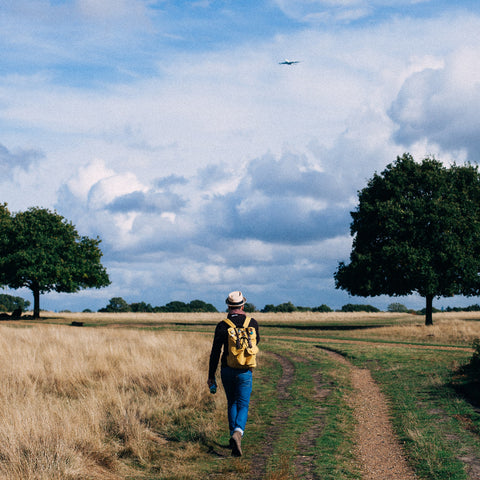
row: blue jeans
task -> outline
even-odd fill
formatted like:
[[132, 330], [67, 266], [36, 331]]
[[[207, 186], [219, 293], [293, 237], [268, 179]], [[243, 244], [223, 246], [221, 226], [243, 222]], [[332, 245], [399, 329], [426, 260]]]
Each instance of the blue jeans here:
[[250, 397], [252, 389], [252, 372], [249, 370], [234, 369], [227, 366], [221, 368], [221, 377], [227, 399], [228, 407], [228, 417], [230, 433], [232, 435], [237, 430], [243, 435], [247, 421]]

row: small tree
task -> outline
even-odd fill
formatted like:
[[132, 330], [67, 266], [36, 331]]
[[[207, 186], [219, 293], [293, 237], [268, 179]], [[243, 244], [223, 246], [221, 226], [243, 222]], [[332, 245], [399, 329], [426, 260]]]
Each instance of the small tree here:
[[253, 313], [257, 311], [255, 305], [247, 302], [244, 306], [244, 311], [247, 313]]
[[78, 234], [74, 226], [64, 218], [55, 212], [35, 207], [11, 216], [4, 205], [0, 212], [0, 282], [14, 289], [27, 287], [32, 291], [34, 300], [34, 318], [40, 318], [40, 295], [52, 291], [73, 293], [85, 288], [100, 288], [110, 284], [107, 272], [100, 262], [102, 254], [99, 247], [100, 239], [92, 239]]
[[324, 304], [320, 305], [320, 306], [312, 308], [312, 311], [315, 312], [320, 312], [324, 313], [333, 312], [333, 309], [328, 306], [329, 305]]
[[6, 294], [0, 294], [0, 312], [12, 312], [19, 309], [23, 311], [30, 306], [30, 302], [23, 299], [23, 298]]
[[276, 307], [276, 311], [279, 312], [286, 313], [290, 313], [296, 311], [297, 309], [294, 304], [290, 301], [277, 305]]
[[189, 312], [217, 312], [217, 309], [211, 304], [198, 299], [196, 300], [192, 300], [187, 306]]
[[404, 313], [408, 312], [408, 308], [404, 305], [400, 303], [392, 303], [388, 305], [388, 309], [387, 307], [388, 312], [397, 313]]
[[434, 297], [451, 296], [458, 294], [469, 296], [480, 294], [480, 177], [477, 167], [472, 165], [445, 167], [434, 159], [428, 158], [417, 164], [409, 154], [405, 154], [380, 174], [375, 174], [366, 187], [359, 194], [359, 205], [352, 215], [351, 233], [354, 238], [349, 265], [341, 262], [335, 275], [336, 288], [342, 288], [354, 295], [367, 296], [385, 295], [402, 296], [417, 292], [426, 299], [426, 325], [432, 325], [432, 302]]
[[131, 311], [131, 309], [128, 303], [121, 297], [114, 297], [110, 299], [109, 304], [105, 307], [99, 310], [99, 312], [105, 312], [114, 313], [127, 312]]

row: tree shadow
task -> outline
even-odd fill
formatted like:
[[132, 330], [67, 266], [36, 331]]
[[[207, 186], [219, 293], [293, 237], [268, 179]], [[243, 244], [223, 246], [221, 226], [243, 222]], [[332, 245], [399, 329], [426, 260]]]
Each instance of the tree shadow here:
[[461, 367], [454, 373], [450, 386], [454, 389], [457, 394], [461, 396], [473, 406], [478, 413], [480, 413], [480, 381], [478, 377], [478, 372], [471, 368], [470, 363]]
[[450, 384], [457, 394], [461, 396], [470, 403], [477, 413], [480, 413], [480, 339], [476, 339], [473, 344], [474, 351], [473, 355], [468, 364], [460, 366], [453, 374]]

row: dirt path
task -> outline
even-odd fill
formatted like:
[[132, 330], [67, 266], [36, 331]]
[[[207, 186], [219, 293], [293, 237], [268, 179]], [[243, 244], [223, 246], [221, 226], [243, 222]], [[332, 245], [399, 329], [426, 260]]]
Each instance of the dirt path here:
[[328, 350], [323, 350], [329, 355], [339, 362], [347, 365], [351, 372], [351, 380], [356, 393], [352, 401], [355, 417], [358, 423], [357, 428], [357, 456], [361, 464], [362, 480], [415, 480], [416, 476], [404, 458], [401, 447], [394, 435], [389, 419], [388, 405], [378, 386], [373, 380], [368, 370], [358, 368], [346, 360], [342, 355]]

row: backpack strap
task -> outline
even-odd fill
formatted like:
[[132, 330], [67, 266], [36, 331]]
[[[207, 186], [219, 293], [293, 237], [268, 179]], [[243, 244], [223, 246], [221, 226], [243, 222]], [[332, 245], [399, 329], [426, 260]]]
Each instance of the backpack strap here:
[[235, 324], [229, 319], [228, 318], [223, 320], [223, 321], [229, 326], [236, 329], [237, 328]]
[[[228, 325], [233, 328], [238, 328], [229, 318], [222, 320]], [[246, 317], [245, 322], [244, 320], [243, 328], [248, 328], [251, 319], [250, 317]]]

